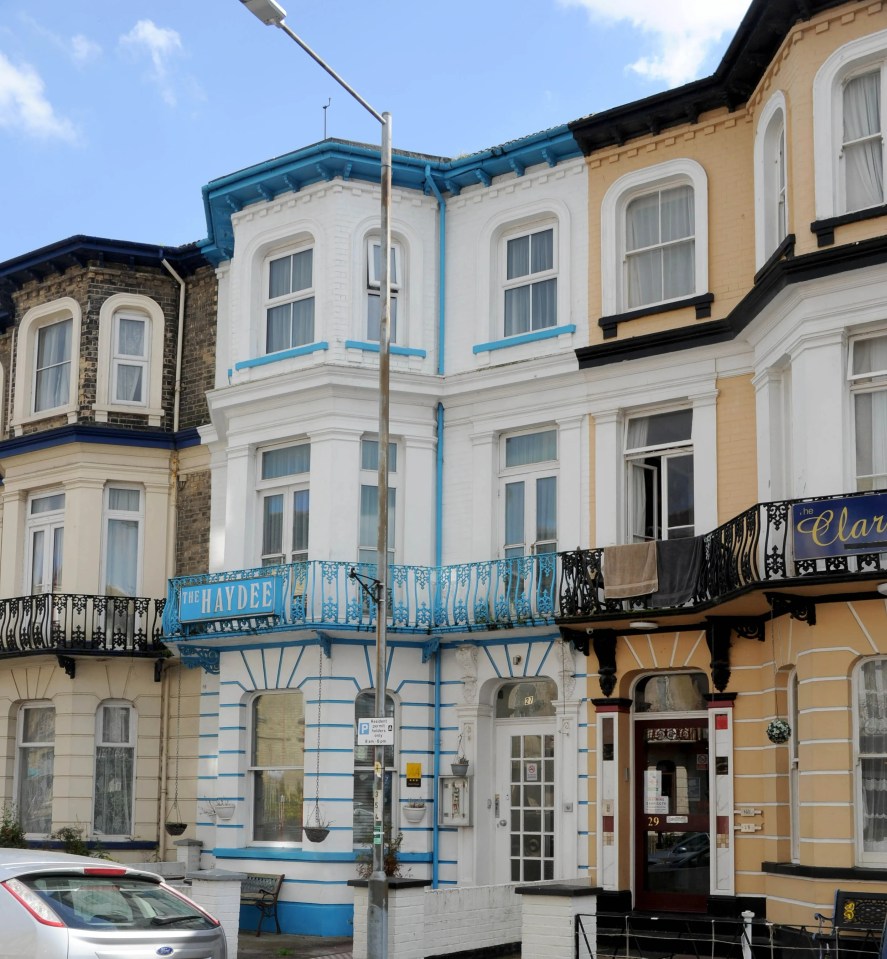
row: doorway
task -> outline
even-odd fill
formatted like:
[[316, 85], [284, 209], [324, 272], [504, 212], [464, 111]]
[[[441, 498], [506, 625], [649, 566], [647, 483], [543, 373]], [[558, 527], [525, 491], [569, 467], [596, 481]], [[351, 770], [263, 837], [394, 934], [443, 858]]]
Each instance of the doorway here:
[[[634, 722], [635, 772], [634, 806], [635, 812], [635, 908], [690, 912], [705, 912], [711, 887], [710, 868], [710, 770], [709, 723], [707, 715], [687, 715], [705, 706], [698, 678], [687, 674], [655, 677], [660, 687], [671, 684], [671, 697], [679, 689], [682, 709], [656, 717], [638, 716]], [[644, 700], [658, 712], [664, 713], [668, 705], [649, 696]]]

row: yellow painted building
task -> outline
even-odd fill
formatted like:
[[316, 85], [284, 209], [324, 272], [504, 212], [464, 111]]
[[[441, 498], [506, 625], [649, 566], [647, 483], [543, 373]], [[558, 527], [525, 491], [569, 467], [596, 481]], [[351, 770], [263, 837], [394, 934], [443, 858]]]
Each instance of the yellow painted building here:
[[562, 632], [589, 655], [588, 873], [605, 891], [600, 907], [733, 915], [746, 908], [775, 922], [812, 925], [815, 911], [830, 911], [836, 889], [876, 890], [887, 880], [887, 604], [887, 318], [887, 213], [883, 135], [887, 125], [887, 6], [880, 2], [813, 2], [803, 5], [755, 0], [713, 77], [571, 123], [587, 162], [589, 202], [589, 344], [577, 350], [590, 413], [590, 550], [579, 550], [561, 588]]

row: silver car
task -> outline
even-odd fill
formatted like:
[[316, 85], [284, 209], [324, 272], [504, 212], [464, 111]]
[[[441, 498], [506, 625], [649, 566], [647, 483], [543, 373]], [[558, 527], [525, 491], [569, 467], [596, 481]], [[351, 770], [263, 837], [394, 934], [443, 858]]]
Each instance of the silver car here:
[[11, 959], [96, 959], [101, 956], [116, 959], [227, 959], [226, 937], [219, 922], [154, 874], [99, 859], [49, 852], [0, 848], [0, 957]]

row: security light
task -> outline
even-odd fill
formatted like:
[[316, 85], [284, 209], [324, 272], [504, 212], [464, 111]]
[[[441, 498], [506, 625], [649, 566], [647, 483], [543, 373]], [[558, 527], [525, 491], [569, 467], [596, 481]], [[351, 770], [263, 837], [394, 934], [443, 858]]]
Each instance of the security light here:
[[241, 0], [244, 6], [258, 18], [267, 25], [278, 24], [286, 18], [286, 11], [274, 0]]

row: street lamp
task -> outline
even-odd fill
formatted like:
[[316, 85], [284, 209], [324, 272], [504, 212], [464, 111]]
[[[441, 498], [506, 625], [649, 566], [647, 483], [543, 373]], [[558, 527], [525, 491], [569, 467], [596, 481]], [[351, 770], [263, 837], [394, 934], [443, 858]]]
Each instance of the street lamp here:
[[[388, 500], [390, 357], [389, 345], [390, 311], [391, 192], [392, 170], [390, 113], [379, 113], [348, 84], [284, 22], [287, 12], [274, 0], [241, 0], [244, 6], [265, 24], [279, 27], [381, 124], [381, 244], [380, 287], [381, 310], [379, 338], [378, 480], [378, 517], [376, 603], [377, 622], [375, 660], [375, 718], [385, 718], [385, 702], [388, 553]], [[383, 959], [387, 954], [388, 881], [384, 868], [384, 745], [376, 745], [374, 752], [374, 817], [372, 871], [368, 886], [367, 941], [369, 959]]]

